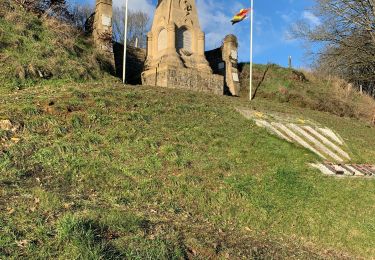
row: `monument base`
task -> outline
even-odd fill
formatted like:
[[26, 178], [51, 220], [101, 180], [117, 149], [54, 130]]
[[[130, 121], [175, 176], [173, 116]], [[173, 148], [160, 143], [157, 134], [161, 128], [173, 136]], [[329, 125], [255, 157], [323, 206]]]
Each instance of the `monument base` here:
[[142, 84], [144, 85], [155, 86], [178, 89], [184, 89], [196, 91], [201, 92], [207, 92], [216, 94], [223, 95], [224, 91], [224, 77], [220, 75], [212, 74], [208, 74], [205, 72], [201, 72], [194, 69], [184, 68], [178, 68], [171, 66], [164, 66], [162, 67], [145, 71], [142, 74]]

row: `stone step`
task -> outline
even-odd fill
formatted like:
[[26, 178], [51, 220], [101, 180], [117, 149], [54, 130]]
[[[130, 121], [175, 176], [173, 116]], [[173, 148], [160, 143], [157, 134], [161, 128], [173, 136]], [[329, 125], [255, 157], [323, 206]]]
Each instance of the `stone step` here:
[[339, 147], [333, 143], [324, 136], [321, 134], [316, 130], [310, 126], [306, 125], [301, 127], [303, 128], [316, 137], [324, 144], [328, 146], [333, 149], [348, 160], [350, 160], [351, 159], [349, 155]]
[[293, 124], [288, 124], [288, 127], [304, 137], [306, 139], [319, 151], [323, 154], [325, 154], [332, 158], [334, 160], [338, 162], [343, 162], [343, 159], [339, 156], [333, 152], [329, 149], [323, 144], [313, 136], [310, 134], [304, 129], [297, 125]]
[[328, 137], [332, 140], [341, 145], [341, 146], [345, 144], [344, 143], [331, 129], [327, 128], [317, 128], [317, 130], [323, 134]]
[[284, 125], [280, 123], [277, 123], [273, 122], [272, 125], [278, 129], [279, 129], [289, 136], [288, 137], [304, 147], [310, 150], [319, 156], [324, 159], [328, 159], [322, 153], [317, 150], [304, 140], [300, 137], [294, 133], [294, 132]]
[[288, 137], [273, 126], [268, 122], [264, 120], [260, 120], [259, 119], [255, 120], [257, 125], [260, 127], [263, 127], [271, 131], [281, 138], [287, 140], [288, 142], [292, 142], [292, 140]]
[[327, 163], [315, 163], [309, 164], [313, 167], [320, 170], [323, 173], [327, 175], [342, 177], [356, 177], [375, 178], [375, 174], [372, 173], [372, 171], [375, 171], [375, 166], [371, 165], [346, 164], [337, 164], [331, 163], [325, 162]]

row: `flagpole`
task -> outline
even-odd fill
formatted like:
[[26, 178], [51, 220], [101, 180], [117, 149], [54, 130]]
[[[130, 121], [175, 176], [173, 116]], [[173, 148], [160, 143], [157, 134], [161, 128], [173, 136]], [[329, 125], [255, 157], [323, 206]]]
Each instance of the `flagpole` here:
[[252, 88], [253, 70], [253, 18], [254, 8], [254, 4], [253, 0], [251, 0], [251, 10], [250, 31], [250, 81], [249, 79], [250, 83], [249, 92], [249, 96], [250, 102], [252, 99]]
[[128, 0], [126, 0], [125, 9], [125, 15], [124, 32], [124, 47], [123, 64], [123, 84], [127, 83], [126, 82], [126, 65], [127, 47], [127, 34], [128, 16]]

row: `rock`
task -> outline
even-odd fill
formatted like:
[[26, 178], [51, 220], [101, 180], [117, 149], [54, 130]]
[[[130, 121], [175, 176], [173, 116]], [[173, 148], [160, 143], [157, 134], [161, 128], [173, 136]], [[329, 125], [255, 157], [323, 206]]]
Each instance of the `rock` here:
[[278, 90], [280, 94], [281, 94], [285, 96], [289, 94], [289, 93], [288, 89], [282, 86], [280, 86]]
[[0, 129], [6, 131], [11, 131], [13, 127], [13, 125], [10, 120], [0, 120]]
[[38, 73], [40, 78], [44, 78], [44, 77], [43, 73], [39, 70], [37, 71]]
[[21, 126], [21, 124], [17, 123], [13, 123], [9, 120], [7, 119], [5, 120], [0, 120], [0, 130], [7, 131], [11, 131], [9, 132], [15, 133], [20, 130]]
[[308, 80], [304, 74], [305, 73], [296, 70], [292, 70], [292, 72], [291, 79], [296, 81], [303, 82], [303, 83], [308, 82]]
[[14, 143], [18, 143], [20, 140], [20, 138], [13, 137], [12, 139], [11, 137], [11, 141]]
[[23, 66], [19, 66], [18, 68], [17, 66], [16, 72], [17, 73], [15, 73], [17, 77], [21, 80], [25, 80], [26, 76], [26, 74], [25, 70]]

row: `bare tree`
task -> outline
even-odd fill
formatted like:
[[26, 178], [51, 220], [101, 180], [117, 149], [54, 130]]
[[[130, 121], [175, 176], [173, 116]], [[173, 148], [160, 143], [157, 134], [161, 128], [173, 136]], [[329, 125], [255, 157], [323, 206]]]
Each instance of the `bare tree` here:
[[307, 22], [301, 21], [295, 25], [293, 31], [295, 36], [302, 38], [312, 43], [318, 43], [322, 47], [318, 53], [317, 62], [318, 68], [322, 71], [337, 75], [353, 83], [357, 86], [362, 86], [368, 93], [375, 94], [375, 17], [374, 0], [316, 0], [316, 4], [312, 11], [320, 20], [319, 25], [312, 25]]
[[72, 21], [73, 25], [80, 29], [84, 31], [86, 31], [86, 25], [89, 18], [94, 14], [95, 10], [96, 9], [92, 6], [87, 4], [74, 4], [70, 6], [69, 11], [72, 17]]
[[[129, 11], [128, 16], [128, 31], [127, 44], [134, 46], [136, 39], [138, 39], [138, 47], [145, 48], [147, 43], [146, 36], [147, 32], [149, 28], [150, 21], [150, 17], [147, 13], [139, 11]], [[125, 12], [124, 8], [114, 8], [113, 21], [113, 35], [114, 41], [123, 42], [124, 36], [124, 16]]]
[[32, 11], [41, 15], [44, 14], [58, 18], [64, 20], [70, 20], [71, 16], [68, 10], [68, 5], [66, 0], [13, 0], [16, 2], [21, 5], [27, 10]]

